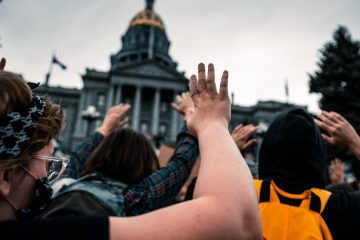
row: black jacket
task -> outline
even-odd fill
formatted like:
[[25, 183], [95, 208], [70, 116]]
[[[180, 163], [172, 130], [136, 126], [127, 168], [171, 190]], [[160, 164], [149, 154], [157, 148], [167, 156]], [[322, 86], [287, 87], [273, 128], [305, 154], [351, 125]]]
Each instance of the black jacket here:
[[[313, 187], [324, 188], [328, 181], [328, 167], [326, 153], [325, 143], [318, 128], [315, 123], [312, 116], [303, 109], [299, 108], [294, 108], [281, 113], [273, 121], [264, 137], [260, 150], [259, 159], [259, 179], [272, 179], [279, 187], [288, 192], [293, 193], [300, 193]], [[360, 192], [353, 192], [337, 191], [331, 195], [322, 215], [330, 230], [334, 239], [354, 239], [360, 238], [358, 228], [360, 221]], [[294, 205], [299, 204], [295, 202], [287, 202], [283, 199], [287, 204]]]

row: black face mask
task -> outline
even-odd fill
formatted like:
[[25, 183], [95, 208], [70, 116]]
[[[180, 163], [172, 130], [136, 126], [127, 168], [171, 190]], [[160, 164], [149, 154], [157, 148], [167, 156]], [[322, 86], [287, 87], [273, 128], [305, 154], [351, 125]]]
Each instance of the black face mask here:
[[42, 212], [50, 204], [53, 191], [46, 177], [42, 178], [39, 178], [35, 180], [35, 184], [34, 188], [33, 195], [29, 208], [21, 209], [17, 210], [17, 216], [19, 220], [31, 220]]

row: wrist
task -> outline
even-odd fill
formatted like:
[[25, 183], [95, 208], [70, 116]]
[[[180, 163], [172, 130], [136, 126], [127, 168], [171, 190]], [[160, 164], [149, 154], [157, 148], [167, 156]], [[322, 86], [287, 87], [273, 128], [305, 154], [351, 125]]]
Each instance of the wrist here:
[[110, 132], [109, 129], [108, 129], [104, 127], [100, 127], [95, 130], [100, 133], [104, 136], [107, 136], [109, 133]]
[[209, 133], [214, 132], [216, 133], [223, 130], [224, 131], [228, 132], [228, 125], [226, 121], [225, 120], [223, 121], [219, 121], [203, 122], [199, 128], [199, 129], [195, 130], [199, 140], [201, 137], [202, 136], [206, 135]]
[[359, 151], [360, 149], [360, 138], [358, 135], [356, 139], [355, 139], [351, 142], [350, 143], [348, 147], [349, 147], [350, 151], [354, 152], [355, 151]]

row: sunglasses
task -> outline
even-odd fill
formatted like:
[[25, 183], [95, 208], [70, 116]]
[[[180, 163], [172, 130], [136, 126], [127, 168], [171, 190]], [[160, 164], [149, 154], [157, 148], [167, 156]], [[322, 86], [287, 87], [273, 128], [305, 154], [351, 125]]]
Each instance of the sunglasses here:
[[69, 158], [63, 157], [53, 156], [49, 156], [37, 155], [36, 154], [35, 159], [47, 161], [47, 177], [50, 184], [54, 182], [61, 176], [69, 162]]

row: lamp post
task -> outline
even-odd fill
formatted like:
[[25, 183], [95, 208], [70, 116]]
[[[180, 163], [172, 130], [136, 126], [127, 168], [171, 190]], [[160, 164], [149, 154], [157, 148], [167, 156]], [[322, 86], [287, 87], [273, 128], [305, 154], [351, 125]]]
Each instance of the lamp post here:
[[92, 122], [100, 118], [100, 114], [97, 110], [96, 112], [96, 107], [92, 105], [89, 105], [86, 110], [83, 110], [82, 113], [82, 118], [87, 121], [87, 125], [86, 136], [87, 138], [90, 134]]

